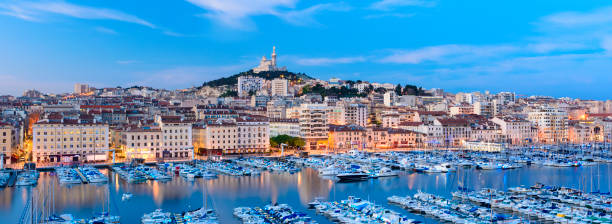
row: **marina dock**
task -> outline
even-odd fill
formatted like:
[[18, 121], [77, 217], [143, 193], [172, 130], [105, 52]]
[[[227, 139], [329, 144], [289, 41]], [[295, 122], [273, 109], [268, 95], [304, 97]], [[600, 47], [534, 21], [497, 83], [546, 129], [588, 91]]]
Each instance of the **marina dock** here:
[[74, 168], [74, 169], [78, 175], [81, 179], [82, 183], [87, 184], [88, 182], [88, 180], [78, 168]]

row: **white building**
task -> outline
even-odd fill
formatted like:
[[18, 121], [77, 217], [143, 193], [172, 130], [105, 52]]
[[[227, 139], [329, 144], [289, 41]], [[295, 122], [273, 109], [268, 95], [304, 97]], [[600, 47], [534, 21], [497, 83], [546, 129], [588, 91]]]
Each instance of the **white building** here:
[[161, 129], [158, 127], [142, 127], [140, 128], [132, 128], [125, 130], [120, 131], [119, 148], [122, 149], [128, 159], [135, 158], [150, 159], [163, 157], [163, 137]]
[[394, 104], [398, 101], [397, 98], [397, 94], [393, 91], [387, 91], [384, 95], [384, 105], [387, 106], [391, 106], [396, 105]]
[[268, 119], [264, 117], [246, 116], [230, 119], [219, 119], [208, 122], [204, 127], [195, 129], [194, 135], [197, 136], [194, 140], [198, 140], [194, 143], [200, 149], [212, 151], [217, 151], [224, 154], [247, 153], [261, 153], [269, 151], [270, 125]]
[[539, 141], [547, 144], [567, 142], [568, 140], [568, 116], [567, 112], [566, 112], [554, 107], [543, 107], [536, 108], [536, 109], [528, 114], [528, 120], [534, 123], [538, 129], [538, 137]]
[[296, 137], [301, 137], [299, 120], [297, 119], [270, 119], [270, 137], [274, 137], [280, 135], [286, 135]]
[[355, 84], [355, 88], [361, 93], [364, 92], [365, 89], [369, 87], [370, 84], [365, 82], [363, 82]]
[[[11, 125], [0, 123], [0, 155], [4, 155], [4, 159], [10, 162], [10, 158], [12, 153], [13, 147], [13, 128]], [[5, 162], [0, 160], [0, 164], [1, 163]]]
[[417, 98], [416, 96], [412, 95], [404, 95], [398, 97], [398, 106], [403, 106], [412, 107], [416, 106]]
[[497, 97], [500, 103], [504, 105], [506, 105], [510, 103], [514, 103], [516, 99], [516, 94], [513, 92], [501, 92], [497, 94]]
[[74, 86], [74, 93], [77, 94], [81, 94], [89, 92], [90, 88], [89, 90], [89, 86], [88, 84], [84, 84], [76, 83]]
[[321, 141], [327, 141], [328, 137], [328, 132], [327, 113], [329, 108], [324, 104], [302, 104], [300, 108], [300, 116], [299, 120], [300, 124], [302, 137], [305, 138], [306, 144], [305, 148], [313, 150], [317, 149], [321, 146], [327, 144]]
[[179, 116], [157, 116], [156, 121], [160, 126], [163, 138], [162, 141], [163, 141], [162, 152], [164, 158], [193, 158], [194, 152], [192, 142], [192, 123], [185, 121]]
[[387, 113], [389, 114], [384, 114], [380, 117], [382, 117], [382, 126], [384, 127], [393, 128], [397, 128], [399, 127], [400, 119], [400, 115], [396, 113]]
[[258, 67], [253, 68], [253, 72], [258, 73], [264, 71], [287, 71], [286, 67], [285, 66], [281, 67], [277, 67], [276, 60], [275, 45], [273, 48], [272, 56], [271, 54], [271, 58], [269, 61], [264, 55], [262, 58]]
[[288, 94], [288, 79], [278, 78], [271, 81], [271, 95], [274, 96], [287, 96]]
[[487, 102], [479, 101], [473, 104], [474, 109], [473, 111], [475, 114], [484, 116], [488, 118], [493, 117], [494, 113], [494, 107], [491, 103]]
[[250, 76], [241, 76], [239, 77], [238, 78], [238, 95], [241, 96], [248, 96], [251, 91], [256, 92], [260, 90], [263, 87], [264, 83], [264, 79], [262, 78]]
[[345, 106], [344, 113], [344, 120], [346, 124], [353, 124], [364, 127], [367, 125], [367, 106], [363, 104], [348, 104]]
[[509, 144], [516, 145], [523, 145], [537, 142], [537, 130], [530, 121], [523, 119], [515, 117], [496, 117], [490, 120], [499, 125], [502, 131], [502, 134], [506, 135], [506, 138]]
[[99, 124], [95, 123], [85, 124], [80, 123], [76, 120], [63, 120], [60, 122], [49, 122], [49, 120], [41, 120], [33, 125], [32, 129], [33, 137], [32, 159], [36, 162], [41, 162], [45, 161], [52, 162], [67, 162], [93, 160], [106, 160], [107, 152], [109, 148], [109, 128], [107, 124]]

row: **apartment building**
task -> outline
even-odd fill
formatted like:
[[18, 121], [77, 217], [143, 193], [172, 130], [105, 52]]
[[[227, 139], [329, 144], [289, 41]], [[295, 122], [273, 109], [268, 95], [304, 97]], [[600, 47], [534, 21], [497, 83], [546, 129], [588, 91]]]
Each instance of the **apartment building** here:
[[260, 90], [263, 87], [264, 83], [264, 79], [262, 78], [251, 76], [242, 76], [238, 77], [238, 96], [248, 96], [250, 92], [256, 92]]
[[275, 79], [274, 78], [271, 82], [271, 95], [274, 96], [287, 96], [288, 94], [288, 88], [289, 84], [287, 79], [279, 78]]
[[329, 149], [335, 150], [348, 149], [362, 149], [367, 146], [363, 144], [368, 141], [369, 134], [365, 127], [360, 126], [356, 125], [329, 125], [329, 132], [328, 141]]
[[300, 108], [300, 115], [299, 119], [301, 130], [302, 137], [305, 139], [306, 143], [305, 147], [308, 149], [314, 150], [326, 147], [327, 143], [326, 142], [328, 138], [328, 124], [327, 115], [328, 109], [327, 105], [323, 104], [302, 104]]
[[120, 131], [120, 136], [118, 148], [122, 150], [126, 158], [132, 158], [153, 159], [164, 158], [163, 143], [163, 136], [161, 128], [157, 127], [131, 127]]
[[382, 117], [382, 126], [385, 127], [394, 128], [398, 128], [400, 123], [400, 115], [396, 113], [390, 113], [388, 114], [384, 114], [380, 117]]
[[538, 138], [540, 142], [548, 144], [553, 144], [567, 142], [568, 140], [568, 115], [566, 112], [554, 107], [547, 107], [543, 106], [543, 107], [536, 108], [532, 111], [528, 113], [528, 120], [534, 123], [538, 130]]
[[78, 120], [64, 119], [51, 121], [47, 119], [39, 121], [33, 125], [33, 140], [32, 157], [35, 162], [70, 162], [77, 161], [106, 160], [109, 147], [109, 128], [107, 124], [91, 123], [82, 123]]
[[439, 118], [434, 121], [434, 126], [441, 126], [442, 142], [443, 145], [448, 146], [455, 146], [453, 147], [461, 146], [463, 142], [468, 140], [470, 136], [470, 131], [469, 121], [465, 119], [449, 118]]
[[223, 154], [252, 153], [260, 153], [269, 152], [270, 124], [267, 118], [256, 116], [243, 116], [232, 119], [223, 119], [209, 120], [204, 125], [196, 127], [193, 134], [194, 146], [198, 148], [200, 152], [207, 151]]
[[490, 120], [499, 125], [502, 132], [506, 137], [506, 143], [513, 145], [524, 145], [532, 143], [538, 142], [537, 128], [528, 120], [517, 117], [509, 116], [503, 117], [496, 117]]
[[274, 137], [280, 135], [286, 135], [295, 137], [299, 137], [301, 136], [299, 119], [288, 119], [270, 118], [269, 125], [270, 123], [270, 137]]
[[[7, 161], [10, 161], [10, 158], [13, 151], [13, 133], [14, 131], [12, 126], [8, 124], [2, 123], [0, 121], [0, 155], [4, 155], [4, 159]], [[6, 162], [4, 161], [0, 161], [0, 163]]]
[[192, 142], [192, 123], [183, 119], [182, 117], [178, 116], [156, 116], [156, 123], [158, 123], [161, 130], [163, 145], [161, 148], [164, 158], [191, 158], [194, 156], [194, 152]]
[[367, 124], [367, 117], [368, 113], [367, 110], [367, 106], [363, 104], [346, 104], [344, 108], [344, 118], [345, 124], [352, 124], [365, 127]]
[[568, 140], [570, 143], [577, 144], [585, 144], [594, 142], [596, 140], [594, 132], [594, 124], [590, 122], [584, 122], [572, 121], [569, 123], [568, 132]]
[[475, 102], [473, 106], [474, 108], [474, 114], [480, 115], [485, 117], [489, 118], [493, 117], [495, 113], [495, 109], [493, 104], [489, 102], [485, 101], [477, 101], [479, 102]]
[[474, 106], [467, 104], [459, 104], [461, 105], [451, 106], [449, 109], [451, 117], [452, 116], [460, 115], [461, 114], [475, 114], [474, 111]]

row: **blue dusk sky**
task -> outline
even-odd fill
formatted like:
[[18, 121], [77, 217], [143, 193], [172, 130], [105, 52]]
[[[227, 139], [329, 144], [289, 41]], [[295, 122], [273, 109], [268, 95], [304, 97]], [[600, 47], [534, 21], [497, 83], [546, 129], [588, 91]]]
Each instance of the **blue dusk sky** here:
[[317, 78], [325, 79], [334, 78], [410, 84], [431, 88], [442, 88], [449, 92], [470, 91], [514, 91], [520, 94], [593, 99], [610, 99], [612, 78], [612, 2], [603, 0], [581, 1], [568, 0], [534, 1], [381, 0], [327, 1], [279, 0], [176, 0], [171, 1], [47, 0], [43, 1], [1, 0], [0, 8], [0, 94], [21, 95], [24, 90], [33, 88], [46, 92], [70, 92], [76, 82], [102, 87], [141, 85], [170, 89], [185, 88], [199, 85], [203, 82], [247, 70], [257, 65], [263, 55], [269, 56], [273, 45], [277, 47], [278, 64], [287, 66], [290, 71], [306, 73]]

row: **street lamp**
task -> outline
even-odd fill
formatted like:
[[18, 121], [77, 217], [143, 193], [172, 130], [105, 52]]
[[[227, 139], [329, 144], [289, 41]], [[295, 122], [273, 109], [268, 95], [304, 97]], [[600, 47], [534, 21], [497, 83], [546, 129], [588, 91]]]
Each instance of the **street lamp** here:
[[281, 157], [285, 156], [284, 155], [284, 146], [289, 146], [287, 144], [283, 143], [280, 144], [281, 150]]

